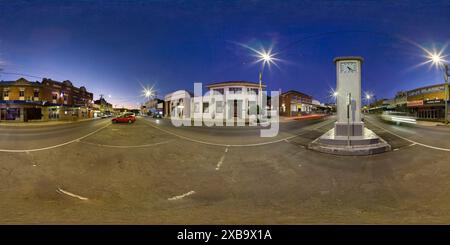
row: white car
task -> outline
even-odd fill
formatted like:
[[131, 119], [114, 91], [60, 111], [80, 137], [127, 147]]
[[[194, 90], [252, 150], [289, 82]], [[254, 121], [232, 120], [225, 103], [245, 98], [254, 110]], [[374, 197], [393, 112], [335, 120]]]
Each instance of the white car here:
[[393, 122], [394, 122], [398, 125], [401, 123], [412, 124], [416, 124], [416, 118], [412, 116], [411, 116], [404, 112], [388, 111], [384, 111], [381, 116], [382, 119], [386, 121]]

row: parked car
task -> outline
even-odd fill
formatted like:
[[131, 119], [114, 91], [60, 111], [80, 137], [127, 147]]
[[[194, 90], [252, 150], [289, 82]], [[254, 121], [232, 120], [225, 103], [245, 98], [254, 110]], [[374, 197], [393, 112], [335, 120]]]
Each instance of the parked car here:
[[122, 115], [112, 119], [112, 122], [115, 123], [132, 123], [136, 121], [136, 116], [135, 118], [134, 114], [124, 114]]

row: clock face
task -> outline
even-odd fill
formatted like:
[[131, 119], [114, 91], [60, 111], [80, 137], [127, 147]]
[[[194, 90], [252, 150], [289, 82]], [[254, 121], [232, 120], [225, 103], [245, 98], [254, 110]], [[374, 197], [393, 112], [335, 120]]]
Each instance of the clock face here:
[[340, 65], [340, 73], [356, 73], [357, 71], [357, 63], [355, 62], [341, 62]]

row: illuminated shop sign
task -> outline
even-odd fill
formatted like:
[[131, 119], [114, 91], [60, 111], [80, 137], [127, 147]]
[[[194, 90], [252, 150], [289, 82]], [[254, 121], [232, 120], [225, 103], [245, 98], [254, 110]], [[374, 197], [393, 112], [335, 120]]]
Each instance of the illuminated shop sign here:
[[418, 100], [414, 101], [408, 101], [407, 103], [407, 107], [412, 107], [423, 106], [424, 102], [423, 100]]
[[426, 100], [425, 99], [424, 104], [430, 105], [431, 104], [444, 104], [444, 100], [440, 99], [435, 99], [433, 100]]
[[437, 92], [443, 92], [444, 90], [444, 86], [442, 85], [440, 86], [436, 86], [424, 88], [411, 91], [408, 92], [408, 96], [414, 96], [419, 95], [432, 93]]

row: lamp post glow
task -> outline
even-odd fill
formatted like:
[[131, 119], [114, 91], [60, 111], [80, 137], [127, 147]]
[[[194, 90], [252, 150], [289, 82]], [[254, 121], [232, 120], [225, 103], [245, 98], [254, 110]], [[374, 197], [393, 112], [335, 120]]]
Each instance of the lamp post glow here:
[[444, 72], [444, 82], [445, 80], [444, 87], [445, 94], [444, 97], [444, 106], [445, 104], [444, 120], [445, 124], [448, 124], [448, 110], [449, 90], [448, 85], [449, 69], [447, 61], [445, 60], [445, 56], [442, 56], [442, 51], [438, 53], [434, 52], [434, 53], [427, 51], [429, 60], [428, 62], [430, 62]]
[[[277, 54], [272, 54], [271, 49], [267, 51], [263, 50], [259, 51], [252, 49], [253, 51], [257, 53], [259, 60], [258, 58], [257, 63], [262, 62], [261, 67], [261, 69], [259, 73], [259, 97], [258, 95], [259, 103], [263, 107], [262, 100], [262, 75], [266, 64], [270, 67], [271, 63], [272, 64], [276, 65], [275, 61], [279, 59], [273, 57]], [[261, 117], [262, 108], [258, 108], [258, 116]]]
[[147, 98], [147, 100], [148, 100], [155, 95], [155, 91], [154, 91], [153, 87], [143, 87], [142, 94], [143, 96]]

